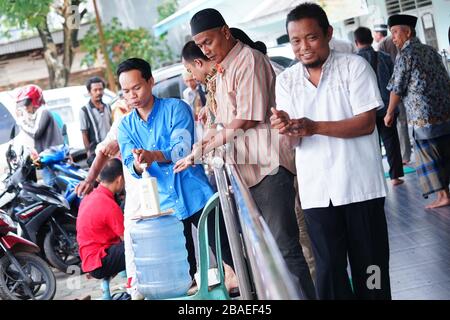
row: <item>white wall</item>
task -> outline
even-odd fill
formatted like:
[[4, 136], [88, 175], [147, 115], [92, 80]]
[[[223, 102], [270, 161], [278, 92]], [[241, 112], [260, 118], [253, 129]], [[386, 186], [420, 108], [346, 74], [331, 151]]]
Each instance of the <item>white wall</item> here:
[[450, 50], [448, 35], [448, 31], [450, 24], [450, 0], [433, 0], [433, 11], [434, 19], [436, 27], [437, 37], [440, 50], [445, 49], [449, 52]]
[[[25, 80], [30, 81], [36, 80], [48, 77], [48, 70], [44, 59], [32, 59], [29, 57], [22, 57], [3, 61], [0, 65], [0, 74], [2, 75], [0, 78], [0, 86], [5, 86], [14, 83], [20, 82]], [[71, 70], [72, 73], [88, 69], [81, 66], [81, 61], [86, 54], [77, 52], [75, 55]], [[95, 65], [92, 67], [100, 67], [100, 65]]]

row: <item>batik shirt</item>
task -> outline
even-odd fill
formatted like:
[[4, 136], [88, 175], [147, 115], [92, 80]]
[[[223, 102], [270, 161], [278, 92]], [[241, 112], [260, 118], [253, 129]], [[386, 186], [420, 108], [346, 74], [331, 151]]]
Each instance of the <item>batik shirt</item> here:
[[206, 85], [207, 89], [206, 102], [207, 112], [208, 110], [207, 117], [206, 126], [207, 128], [211, 128], [215, 123], [216, 114], [217, 108], [217, 104], [215, 98], [216, 88], [216, 84], [217, 72], [216, 68], [213, 68], [212, 72], [206, 78]]
[[414, 138], [420, 140], [435, 138], [450, 134], [450, 79], [444, 67], [441, 57], [437, 51], [431, 47], [423, 44], [415, 37], [405, 43], [398, 56], [395, 65], [393, 75], [388, 85], [388, 90], [392, 91], [397, 95], [403, 98], [403, 102], [406, 107], [409, 124], [413, 126]]

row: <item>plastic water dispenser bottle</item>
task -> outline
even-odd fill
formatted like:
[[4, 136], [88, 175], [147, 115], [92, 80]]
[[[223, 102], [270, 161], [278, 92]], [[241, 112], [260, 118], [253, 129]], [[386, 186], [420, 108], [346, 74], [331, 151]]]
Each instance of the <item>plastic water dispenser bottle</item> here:
[[[156, 208], [159, 215], [159, 199], [156, 187], [156, 178], [152, 183], [150, 190], [156, 190], [156, 199], [151, 200], [149, 205], [144, 203], [147, 199], [142, 198], [151, 196], [147, 189], [141, 190], [141, 206], [141, 210], [151, 210], [151, 212], [141, 211], [141, 215], [148, 218], [138, 220], [131, 229], [131, 233], [132, 245], [135, 256], [136, 273], [138, 282], [138, 289], [140, 293], [144, 295], [146, 299], [164, 299], [180, 297], [186, 295], [192, 281], [189, 272], [189, 264], [187, 260], [187, 251], [185, 246], [184, 225], [175, 215], [164, 215], [154, 217]], [[143, 182], [141, 186], [150, 186], [149, 181]]]
[[191, 285], [191, 278], [189, 274], [189, 264], [187, 260], [187, 253], [183, 231], [184, 225], [173, 215], [169, 215], [141, 220], [136, 222], [131, 231], [132, 244], [135, 257], [136, 272], [139, 292], [144, 295], [146, 299], [165, 299], [179, 297], [186, 295]]

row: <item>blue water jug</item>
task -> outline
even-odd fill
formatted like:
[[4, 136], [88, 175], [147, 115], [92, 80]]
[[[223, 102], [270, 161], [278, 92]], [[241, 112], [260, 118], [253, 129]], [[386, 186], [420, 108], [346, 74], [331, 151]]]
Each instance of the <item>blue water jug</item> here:
[[186, 295], [192, 281], [189, 272], [189, 264], [187, 260], [187, 251], [185, 245], [185, 237], [183, 231], [184, 227], [182, 222], [178, 220], [174, 215], [146, 219], [136, 222], [130, 231], [132, 241], [132, 245], [135, 256], [136, 273], [138, 282], [138, 291], [148, 299], [165, 299], [178, 297]]

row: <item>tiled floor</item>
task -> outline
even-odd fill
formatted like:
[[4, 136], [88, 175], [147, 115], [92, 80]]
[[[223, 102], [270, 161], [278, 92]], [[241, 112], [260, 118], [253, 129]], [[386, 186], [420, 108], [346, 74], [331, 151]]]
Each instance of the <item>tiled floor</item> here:
[[410, 174], [405, 176], [405, 184], [395, 187], [389, 186], [389, 192], [386, 203], [386, 214], [388, 222], [390, 245], [390, 270], [392, 294], [393, 299], [450, 299], [450, 207], [431, 210], [424, 210], [425, 205], [434, 199], [432, 195], [429, 199], [424, 199], [421, 195], [416, 174]]

